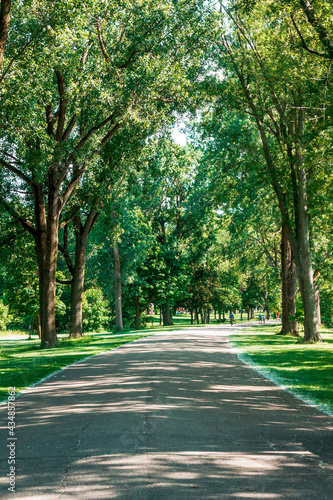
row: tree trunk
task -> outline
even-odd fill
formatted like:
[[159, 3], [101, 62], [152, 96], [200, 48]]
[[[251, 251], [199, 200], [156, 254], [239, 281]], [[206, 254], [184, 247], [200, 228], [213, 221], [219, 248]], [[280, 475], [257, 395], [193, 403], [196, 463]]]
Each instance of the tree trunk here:
[[296, 151], [295, 155], [297, 163], [298, 195], [299, 200], [296, 221], [296, 232], [298, 246], [294, 243], [295, 251], [293, 247], [296, 263], [304, 313], [304, 341], [309, 342], [313, 342], [321, 340], [318, 330], [318, 324], [316, 312], [316, 305], [313, 278], [313, 271], [311, 257], [308, 208], [307, 195], [307, 183], [306, 170], [304, 165], [303, 148], [302, 139], [304, 134], [303, 129], [304, 124], [303, 109], [300, 109], [299, 112], [297, 132], [298, 138], [296, 142]]
[[85, 267], [86, 247], [87, 239], [83, 238], [79, 231], [76, 231], [76, 238], [75, 259], [74, 272], [71, 287], [71, 300], [70, 323], [70, 337], [80, 337], [83, 335], [82, 318], [82, 300], [84, 283]]
[[320, 326], [322, 325], [321, 320], [321, 312], [320, 301], [320, 297], [318, 284], [315, 280], [314, 284], [315, 296], [316, 305], [317, 317], [318, 326]]
[[163, 319], [162, 308], [160, 308], [159, 312], [160, 310], [160, 326], [164, 325], [163, 324]]
[[200, 312], [201, 324], [204, 324], [205, 322], [204, 314], [202, 309], [200, 309]]
[[193, 325], [193, 324], [194, 320], [193, 322], [194, 318], [193, 312], [192, 308], [190, 312], [191, 318], [191, 325]]
[[122, 305], [122, 292], [121, 277], [120, 260], [118, 242], [116, 241], [113, 248], [114, 268], [114, 274], [115, 296], [115, 322], [117, 331], [123, 331]]
[[41, 348], [55, 347], [57, 343], [57, 339], [55, 323], [55, 305], [56, 283], [56, 275], [58, 240], [59, 218], [59, 210], [57, 210], [53, 197], [49, 194], [48, 205], [48, 214], [46, 217], [46, 211], [42, 184], [37, 184], [34, 191], [35, 203], [36, 241], [36, 251], [39, 273], [39, 292], [41, 331]]
[[68, 251], [68, 224], [65, 225], [64, 230], [63, 246], [59, 245], [59, 249], [61, 250], [69, 271], [72, 276], [71, 282], [65, 282], [67, 283], [71, 283], [71, 299], [70, 322], [70, 337], [80, 337], [83, 335], [82, 320], [82, 301], [84, 282], [85, 269], [86, 249], [88, 236], [93, 226], [97, 219], [98, 215], [95, 209], [91, 209], [84, 225], [82, 224], [80, 216], [78, 214], [73, 217], [73, 224], [75, 232], [75, 260], [73, 264]]
[[4, 54], [6, 44], [7, 40], [10, 23], [11, 7], [11, 0], [1, 0], [0, 19], [0, 72], [1, 72]]
[[271, 154], [269, 143], [264, 126], [261, 114], [251, 94], [250, 88], [247, 84], [245, 76], [233, 60], [233, 64], [254, 117], [260, 134], [264, 155], [270, 176], [272, 185], [277, 197], [283, 223], [287, 225], [288, 231], [288, 238], [291, 245], [295, 260], [304, 313], [304, 342], [313, 342], [321, 340], [318, 329], [314, 291], [309, 232], [309, 221], [307, 195], [307, 184], [306, 169], [304, 163], [304, 147], [303, 143], [304, 131], [304, 104], [297, 96], [295, 103], [295, 118], [294, 123], [290, 122], [273, 92], [272, 96], [284, 127], [288, 134], [287, 143], [287, 155], [290, 161], [290, 175], [293, 192], [293, 208], [295, 220], [295, 231], [291, 222], [287, 202], [287, 198], [279, 179], [278, 172]]
[[37, 315], [37, 330], [39, 339], [41, 339], [41, 322], [40, 317], [41, 316]]
[[164, 326], [168, 326], [173, 325], [172, 315], [171, 313], [171, 309], [169, 301], [167, 301], [163, 306], [162, 310], [163, 320], [163, 324]]
[[242, 322], [243, 318], [243, 311], [241, 308], [240, 313], [240, 319]]
[[218, 315], [219, 315], [218, 320], [220, 323], [222, 318], [221, 314], [221, 310], [219, 310]]
[[253, 319], [254, 319], [254, 308], [251, 308], [250, 311], [250, 318]]
[[225, 311], [224, 308], [222, 313], [223, 315], [223, 319], [225, 322]]
[[290, 334], [295, 336], [299, 336], [298, 326], [296, 320], [290, 318], [295, 317], [296, 311], [296, 283], [297, 279], [296, 274], [296, 269], [288, 236], [288, 231], [285, 223], [282, 227], [281, 246], [281, 268], [282, 290], [282, 326], [280, 334]]
[[197, 324], [201, 324], [200, 323], [199, 313], [197, 308], [195, 308], [195, 309], [196, 320]]
[[140, 308], [139, 297], [135, 295], [134, 297], [135, 307], [135, 329], [140, 329], [141, 325], [141, 313]]

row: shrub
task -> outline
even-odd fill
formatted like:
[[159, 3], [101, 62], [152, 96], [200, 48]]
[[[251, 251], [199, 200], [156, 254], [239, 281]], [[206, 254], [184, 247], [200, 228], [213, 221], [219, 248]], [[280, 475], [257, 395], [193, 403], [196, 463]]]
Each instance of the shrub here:
[[109, 311], [108, 304], [106, 300], [103, 296], [102, 290], [96, 287], [86, 290], [83, 294], [83, 301], [82, 305], [83, 313], [83, 326], [85, 331], [98, 331], [102, 330], [109, 321]]
[[11, 321], [13, 317], [9, 313], [9, 307], [4, 304], [2, 300], [0, 300], [0, 330], [5, 331], [8, 325]]

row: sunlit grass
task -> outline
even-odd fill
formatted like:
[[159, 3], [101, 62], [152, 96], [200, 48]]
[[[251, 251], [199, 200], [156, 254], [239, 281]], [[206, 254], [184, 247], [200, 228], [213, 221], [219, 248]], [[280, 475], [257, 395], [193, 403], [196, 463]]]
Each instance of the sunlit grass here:
[[295, 337], [276, 335], [278, 328], [274, 325], [261, 325], [242, 330], [239, 334], [235, 334], [230, 337], [231, 342], [241, 351], [244, 361], [249, 362], [259, 368], [263, 369], [266, 374], [275, 381], [304, 399], [314, 403], [329, 412], [333, 412], [333, 330], [322, 329], [321, 334], [324, 342], [313, 344], [305, 344]]

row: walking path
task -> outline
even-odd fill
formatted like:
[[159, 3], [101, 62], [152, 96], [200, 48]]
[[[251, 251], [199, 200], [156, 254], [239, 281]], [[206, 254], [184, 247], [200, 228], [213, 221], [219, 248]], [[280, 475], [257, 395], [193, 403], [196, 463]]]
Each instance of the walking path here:
[[[94, 500], [105, 499], [130, 500], [267, 499], [328, 500], [333, 498], [332, 464], [332, 438], [330, 417], [309, 406], [280, 389], [239, 360], [228, 343], [227, 335], [233, 330], [230, 326], [215, 326], [162, 333], [137, 341], [71, 366], [30, 390], [16, 400], [16, 438], [16, 493], [7, 492], [8, 466], [7, 430], [1, 427], [1, 498], [40, 500]], [[0, 423], [6, 425], [7, 408], [1, 408]]]

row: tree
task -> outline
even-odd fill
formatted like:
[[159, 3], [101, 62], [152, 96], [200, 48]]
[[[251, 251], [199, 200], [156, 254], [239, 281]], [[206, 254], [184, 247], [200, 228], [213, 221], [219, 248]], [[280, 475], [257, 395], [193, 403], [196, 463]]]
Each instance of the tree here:
[[[317, 325], [310, 238], [308, 175], [309, 169], [314, 167], [309, 156], [311, 140], [309, 134], [310, 122], [318, 120], [316, 109], [320, 108], [325, 88], [318, 85], [316, 94], [309, 82], [309, 75], [318, 70], [324, 75], [325, 66], [318, 66], [318, 61], [311, 60], [290, 42], [288, 20], [280, 11], [277, 15], [270, 2], [265, 2], [265, 10], [255, 8], [249, 16], [241, 16], [225, 9], [234, 27], [234, 37], [223, 36], [222, 48], [239, 83], [238, 99], [248, 108], [255, 122], [261, 139], [264, 157], [274, 190], [278, 201], [282, 219], [288, 230], [288, 236], [295, 259], [305, 317], [304, 328], [304, 340], [312, 342], [320, 339]], [[265, 23], [278, 19], [279, 23], [271, 25], [268, 38]], [[295, 54], [298, 59], [298, 67], [295, 66]], [[263, 53], [269, 53], [269, 57], [263, 57]]]
[[[101, 152], [121, 128], [133, 126], [137, 121], [153, 121], [159, 110], [172, 111], [186, 95], [187, 77], [199, 62], [194, 55], [196, 49], [200, 58], [202, 47], [202, 36], [207, 30], [205, 22], [201, 23], [202, 6], [196, 2], [182, 2], [170, 5], [151, 0], [145, 9], [128, 2], [120, 9], [112, 2], [101, 3], [88, 0], [79, 4], [72, 2], [70, 10], [67, 2], [57, 2], [57, 11], [48, 1], [40, 4], [41, 17], [51, 20], [45, 29], [45, 36], [35, 45], [33, 53], [29, 53], [29, 66], [23, 56], [10, 71], [10, 85], [1, 87], [2, 108], [0, 121], [4, 130], [0, 154], [0, 165], [9, 172], [10, 188], [2, 200], [2, 205], [35, 238], [39, 271], [40, 312], [42, 329], [42, 347], [53, 347], [57, 340], [55, 326], [55, 287], [59, 229], [68, 222], [60, 217], [84, 175], [92, 175], [101, 160]], [[20, 3], [12, 15], [12, 26], [17, 23], [22, 31]], [[25, 196], [13, 203], [11, 190], [14, 186], [24, 190]], [[31, 35], [28, 22], [26, 37]]]

